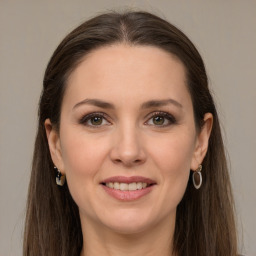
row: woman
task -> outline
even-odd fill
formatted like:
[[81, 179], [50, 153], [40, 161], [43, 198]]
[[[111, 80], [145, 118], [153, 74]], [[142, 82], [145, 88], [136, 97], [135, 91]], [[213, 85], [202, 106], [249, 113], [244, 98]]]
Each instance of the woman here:
[[237, 255], [236, 233], [233, 210], [233, 200], [218, 117], [213, 101], [208, 88], [206, 71], [202, 59], [194, 46], [184, 34], [165, 20], [146, 12], [134, 12], [116, 13], [112, 12], [98, 16], [84, 23], [73, 31], [63, 40], [54, 53], [45, 72], [44, 83], [39, 109], [39, 121], [28, 200], [24, 245], [24, 255], [79, 255], [83, 256], [102, 255], [161, 255], [232, 256]]

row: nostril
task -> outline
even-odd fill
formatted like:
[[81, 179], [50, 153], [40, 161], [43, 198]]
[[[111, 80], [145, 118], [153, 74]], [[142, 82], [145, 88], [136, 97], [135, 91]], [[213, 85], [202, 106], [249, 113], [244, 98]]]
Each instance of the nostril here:
[[117, 164], [122, 164], [126, 166], [132, 166], [142, 164], [144, 161], [141, 159], [136, 159], [132, 161], [133, 160], [119, 159], [114, 159], [113, 162]]

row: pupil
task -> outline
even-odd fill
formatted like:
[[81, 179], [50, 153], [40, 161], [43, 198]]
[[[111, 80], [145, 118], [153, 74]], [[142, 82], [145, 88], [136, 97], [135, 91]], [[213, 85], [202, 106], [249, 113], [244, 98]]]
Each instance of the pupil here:
[[154, 117], [154, 123], [157, 125], [162, 125], [164, 122], [164, 118], [162, 117], [157, 116], [159, 117]]
[[93, 117], [91, 120], [92, 124], [95, 125], [100, 125], [102, 122], [102, 118], [100, 117]]

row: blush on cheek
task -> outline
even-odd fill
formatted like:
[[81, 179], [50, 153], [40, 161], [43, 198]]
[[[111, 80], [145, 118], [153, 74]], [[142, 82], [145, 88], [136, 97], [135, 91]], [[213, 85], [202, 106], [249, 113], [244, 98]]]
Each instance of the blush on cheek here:
[[67, 172], [71, 171], [77, 174], [80, 173], [83, 175], [90, 174], [96, 167], [99, 162], [100, 158], [98, 156], [99, 154], [102, 155], [102, 150], [100, 150], [98, 145], [95, 141], [90, 143], [90, 139], [89, 141], [85, 138], [83, 134], [82, 135], [78, 133], [73, 135], [72, 137], [67, 135], [65, 136], [65, 140], [63, 143], [63, 147], [62, 156], [65, 168]]
[[94, 159], [90, 158], [90, 154], [88, 157], [84, 157], [80, 155], [75, 155], [77, 154], [70, 153], [68, 158], [67, 158], [64, 160], [66, 172], [68, 175], [68, 173], [73, 176], [77, 176], [78, 179], [80, 179], [84, 177], [93, 175], [94, 171], [96, 167], [97, 162], [96, 162], [92, 160]]
[[169, 147], [169, 150], [163, 149], [158, 153], [158, 157], [154, 159], [158, 162], [158, 164], [161, 168], [161, 169], [165, 171], [167, 176], [173, 176], [173, 178], [177, 177], [184, 174], [185, 173], [189, 172], [190, 168], [191, 161], [193, 154], [192, 150], [188, 150], [186, 147], [182, 148], [183, 147], [178, 147], [172, 146], [174, 147]]

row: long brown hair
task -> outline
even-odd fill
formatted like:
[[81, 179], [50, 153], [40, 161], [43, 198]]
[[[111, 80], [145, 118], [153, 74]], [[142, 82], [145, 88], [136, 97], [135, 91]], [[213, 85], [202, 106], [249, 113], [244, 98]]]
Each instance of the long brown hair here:
[[184, 197], [177, 207], [176, 223], [174, 237], [174, 252], [180, 256], [233, 256], [237, 255], [237, 243], [232, 194], [222, 137], [218, 117], [212, 97], [209, 91], [207, 77], [203, 61], [197, 50], [190, 40], [178, 29], [166, 21], [152, 14], [145, 12], [132, 12], [128, 11], [123, 13], [112, 12], [100, 15], [83, 23], [64, 38], [51, 57], [45, 73], [39, 108], [39, 121], [34, 153], [33, 164], [28, 196], [24, 240], [23, 256], [62, 256], [79, 255], [81, 250], [83, 241], [78, 209], [71, 196], [67, 185], [60, 187], [56, 185], [54, 167], [50, 155], [44, 125], [45, 120], [49, 118], [57, 130], [59, 125], [62, 100], [68, 77], [86, 54], [100, 47], [123, 42], [130, 45], [148, 45], [157, 47], [174, 55], [182, 61], [186, 70], [186, 83], [192, 99], [196, 126], [200, 130], [203, 124], [204, 113], [211, 112], [214, 119], [212, 131], [209, 141], [209, 148], [203, 163], [203, 185], [199, 190], [195, 190], [190, 177]]

